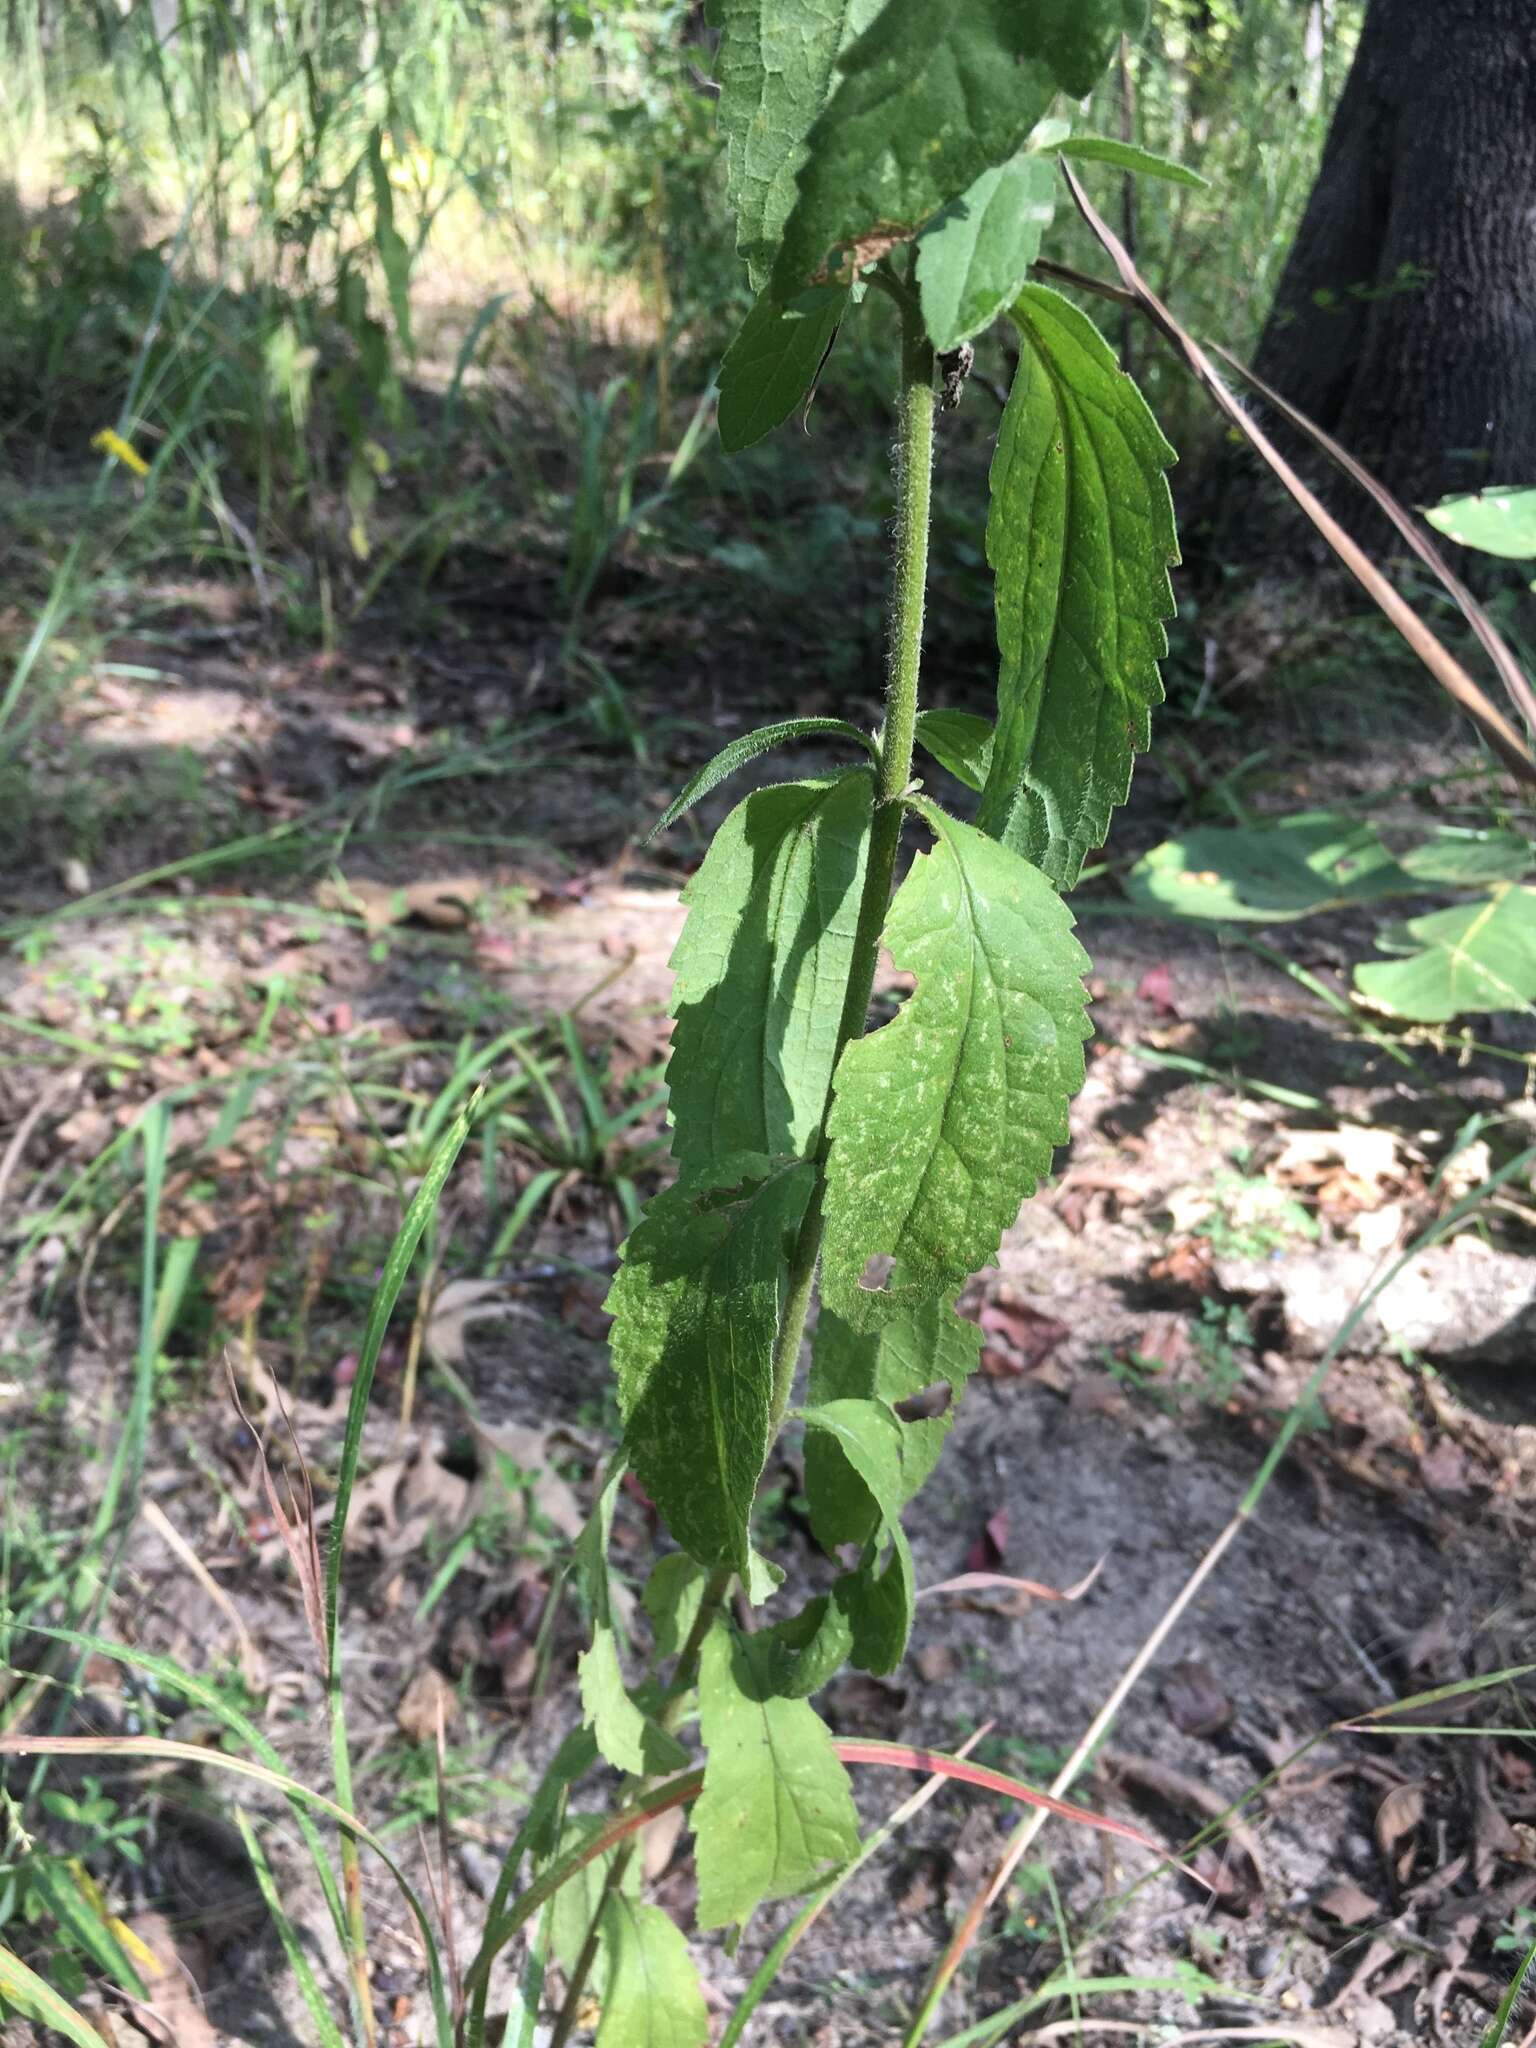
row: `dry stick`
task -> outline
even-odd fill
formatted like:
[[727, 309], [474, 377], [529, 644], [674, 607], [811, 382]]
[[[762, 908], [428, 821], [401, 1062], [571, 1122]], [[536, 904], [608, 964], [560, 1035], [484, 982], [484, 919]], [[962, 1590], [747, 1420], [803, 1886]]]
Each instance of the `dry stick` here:
[[1370, 497], [1452, 597], [1490, 659], [1528, 727], [1536, 731], [1536, 694], [1520, 663], [1486, 611], [1409, 510], [1342, 445], [1221, 344], [1212, 343], [1213, 350], [1295, 429], [1310, 439]]
[[[1291, 1409], [1239, 1505], [1115, 1685], [1049, 1789], [1053, 1799], [1063, 1798], [1163, 1642], [1243, 1527], [1251, 1520], [1264, 1494], [1299, 1431], [1334, 1362], [1375, 1299], [1415, 1257], [1458, 1227], [1491, 1193], [1536, 1161], [1536, 1145], [1528, 1146], [1451, 1207], [1393, 1259], [1383, 1263], [1338, 1328]], [[939, 2003], [991, 1905], [999, 1897], [1047, 1818], [1047, 1808], [1036, 1808], [1019, 1823], [991, 1877], [978, 1892], [933, 1975], [903, 2048], [919, 2048]]]
[[1246, 438], [1328, 544], [1444, 690], [1460, 705], [1508, 767], [1527, 783], [1536, 784], [1536, 759], [1520, 735], [1356, 542], [1325, 507], [1224, 384], [1206, 353], [1143, 280], [1121, 241], [1096, 211], [1067, 160], [1059, 165], [1083, 218], [1113, 261], [1127, 292], [1182, 356], [1186, 364], [1233, 426]]

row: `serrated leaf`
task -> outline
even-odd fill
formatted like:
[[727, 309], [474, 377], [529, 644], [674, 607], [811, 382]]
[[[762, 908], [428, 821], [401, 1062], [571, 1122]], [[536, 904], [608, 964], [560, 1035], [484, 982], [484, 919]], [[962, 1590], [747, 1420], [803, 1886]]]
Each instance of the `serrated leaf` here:
[[876, 750], [870, 737], [843, 719], [821, 716], [809, 716], [783, 721], [757, 729], [733, 741], [692, 777], [647, 836], [648, 841], [667, 828], [745, 763], [773, 747], [800, 738], [835, 734], [848, 739], [873, 756]]
[[1536, 559], [1536, 488], [1514, 489], [1502, 488], [1445, 500], [1423, 513], [1428, 522], [1452, 541], [1506, 559]]
[[1052, 153], [1076, 159], [1104, 162], [1129, 172], [1149, 176], [1191, 188], [1204, 189], [1210, 182], [1196, 171], [1162, 155], [1122, 141], [1094, 135], [1071, 135], [1044, 146]]
[[601, 2016], [596, 2037], [597, 2048], [702, 2048], [709, 2038], [709, 2019], [697, 1970], [684, 1937], [663, 1910], [620, 1895], [610, 1898], [602, 1909], [600, 1938], [606, 1967]]
[[578, 1660], [579, 1689], [584, 1711], [584, 1724], [591, 1727], [600, 1752], [608, 1763], [635, 1776], [661, 1775], [687, 1766], [687, 1751], [631, 1699], [621, 1667], [616, 1639], [611, 1627], [596, 1628], [593, 1642]]
[[982, 173], [1015, 155], [1060, 88], [1080, 96], [1089, 90], [1119, 33], [1141, 19], [1141, 0], [960, 0], [938, 8], [929, 0], [888, 0], [866, 31], [841, 54], [837, 84], [810, 131], [796, 198], [772, 277], [781, 300], [821, 276], [835, 248], [839, 275], [859, 267], [916, 234], [935, 212], [965, 192]]
[[[812, 1407], [849, 1400], [875, 1400], [892, 1406], [940, 1382], [948, 1386], [950, 1406], [940, 1415], [897, 1423], [903, 1432], [901, 1505], [913, 1498], [931, 1475], [953, 1422], [955, 1403], [979, 1360], [981, 1334], [978, 1326], [957, 1316], [952, 1302], [940, 1297], [871, 1331], [856, 1329], [829, 1307], [822, 1307], [813, 1340], [807, 1398]], [[806, 1438], [805, 1479], [813, 1530], [824, 1549], [834, 1552], [840, 1544], [869, 1541], [880, 1517], [877, 1503], [852, 1469], [834, 1432], [821, 1431]], [[899, 1270], [892, 1283], [903, 1284]]]
[[616, 1320], [611, 1343], [629, 1462], [678, 1542], [705, 1565], [729, 1564], [745, 1576], [754, 1570], [747, 1525], [769, 1447], [772, 1368], [784, 1264], [814, 1184], [815, 1169], [807, 1163], [743, 1153], [682, 1174], [676, 1184], [655, 1198], [623, 1249], [623, 1264], [605, 1305]]
[[707, 1753], [703, 1791], [692, 1812], [699, 1886], [698, 1925], [706, 1930], [745, 1920], [760, 1902], [801, 1892], [858, 1850], [858, 1825], [846, 1771], [836, 1756], [828, 1730], [806, 1701], [773, 1695], [773, 1651], [721, 1625], [712, 1630], [703, 1647], [700, 1678], [700, 1729]]
[[828, 96], [839, 52], [873, 20], [882, 0], [721, 0], [719, 19], [722, 35], [718, 58], [720, 130], [727, 144], [727, 200], [737, 220], [737, 245], [755, 290], [766, 284], [783, 228], [796, 199], [796, 174], [806, 157], [807, 137]]
[[718, 423], [722, 445], [729, 452], [739, 452], [759, 440], [790, 416], [811, 391], [823, 360], [847, 308], [850, 294], [845, 286], [823, 286], [801, 293], [792, 306], [782, 306], [766, 291], [760, 294], [722, 361], [719, 377]]
[[[804, 1410], [808, 1449], [820, 1437], [830, 1438], [874, 1510], [876, 1520], [858, 1571], [839, 1580], [838, 1589], [853, 1630], [852, 1660], [862, 1668], [881, 1673], [896, 1669], [905, 1651], [916, 1594], [911, 1552], [900, 1521], [901, 1509], [928, 1474], [916, 1474], [908, 1465], [916, 1450], [906, 1427], [883, 1401], [846, 1398]], [[882, 1569], [879, 1552], [888, 1544], [890, 1555]]]
[[1042, 235], [1054, 212], [1055, 174], [1048, 158], [1025, 151], [983, 172], [959, 199], [946, 206], [924, 230], [917, 243], [917, 274], [924, 325], [935, 350], [946, 353], [984, 329], [1012, 302], [1039, 253]]
[[1371, 827], [1330, 813], [1307, 813], [1260, 827], [1200, 827], [1158, 845], [1137, 863], [1126, 880], [1127, 895], [1144, 908], [1192, 920], [1274, 922], [1303, 917], [1349, 902], [1369, 901], [1415, 890], [1415, 881], [1393, 858]]
[[703, 1163], [736, 1151], [807, 1155], [817, 1143], [831, 1076], [842, 1004], [852, 957], [873, 800], [873, 779], [861, 769], [841, 778], [771, 786], [746, 798], [723, 823], [698, 873], [683, 892], [690, 911], [670, 962], [675, 977], [671, 1006], [677, 1021], [667, 1072], [675, 1154], [684, 1163]]
[[[830, 1116], [822, 1299], [855, 1327], [870, 1328], [955, 1289], [989, 1258], [1067, 1133], [1067, 1106], [1082, 1080], [1088, 1023], [1081, 977], [1089, 962], [1071, 934], [1072, 916], [1040, 873], [1007, 848], [921, 801], [918, 806], [937, 839], [933, 851], [915, 860], [891, 907], [883, 939], [899, 968], [917, 975], [917, 986], [891, 1023], [847, 1046], [837, 1070]], [[868, 1262], [885, 1255], [901, 1268], [900, 1284], [869, 1290], [861, 1284]]]
[[1133, 756], [1148, 743], [1151, 707], [1164, 695], [1157, 663], [1168, 651], [1163, 622], [1174, 610], [1168, 566], [1178, 559], [1172, 504], [1164, 471], [1174, 458], [1139, 393], [1091, 322], [1059, 294], [1031, 285], [1014, 303], [1022, 350], [992, 466], [987, 551], [996, 577], [996, 616], [1001, 659], [997, 736], [977, 823], [1036, 864], [1062, 889], [1075, 884], [1087, 851], [1103, 842], [1112, 810], [1128, 793]]
[[1536, 889], [1498, 884], [1485, 900], [1448, 909], [1408, 921], [1406, 934], [1422, 950], [1406, 960], [1363, 964], [1355, 969], [1355, 986], [1371, 1004], [1394, 1015], [1418, 1022], [1441, 1023], [1471, 1012], [1524, 1011], [1536, 1000]]
[[984, 787], [993, 746], [993, 726], [990, 720], [971, 714], [943, 709], [919, 712], [915, 732], [916, 741], [959, 781], [979, 793]]

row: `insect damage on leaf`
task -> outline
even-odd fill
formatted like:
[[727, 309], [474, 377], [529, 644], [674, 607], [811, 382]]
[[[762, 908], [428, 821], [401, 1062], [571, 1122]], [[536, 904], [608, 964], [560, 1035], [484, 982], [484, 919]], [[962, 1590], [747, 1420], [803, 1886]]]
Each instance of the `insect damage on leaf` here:
[[[1043, 875], [1013, 852], [920, 799], [916, 806], [937, 837], [932, 853], [917, 859], [892, 904], [883, 939], [898, 967], [915, 975], [918, 984], [891, 1023], [846, 1047], [835, 1075], [827, 1175], [822, 1298], [855, 1327], [869, 1328], [954, 1289], [994, 1254], [1001, 1236], [1067, 1136], [1066, 1107], [1083, 1080], [1087, 957], [1071, 934], [1072, 918]], [[872, 1290], [862, 1283], [871, 1258], [897, 1260], [895, 1284]]]

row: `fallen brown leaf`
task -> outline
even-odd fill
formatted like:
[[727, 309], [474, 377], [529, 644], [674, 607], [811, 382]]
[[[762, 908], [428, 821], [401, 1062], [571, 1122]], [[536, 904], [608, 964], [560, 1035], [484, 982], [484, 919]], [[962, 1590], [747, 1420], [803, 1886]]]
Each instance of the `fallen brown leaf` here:
[[435, 1667], [426, 1665], [412, 1677], [396, 1708], [396, 1724], [409, 1739], [419, 1744], [435, 1743], [439, 1722], [446, 1729], [453, 1724], [459, 1714], [459, 1702], [455, 1691]]
[[1377, 1846], [1390, 1875], [1398, 1886], [1406, 1881], [1417, 1851], [1418, 1832], [1425, 1812], [1424, 1786], [1421, 1782], [1413, 1781], [1392, 1788], [1381, 1802], [1374, 1819], [1374, 1833]]

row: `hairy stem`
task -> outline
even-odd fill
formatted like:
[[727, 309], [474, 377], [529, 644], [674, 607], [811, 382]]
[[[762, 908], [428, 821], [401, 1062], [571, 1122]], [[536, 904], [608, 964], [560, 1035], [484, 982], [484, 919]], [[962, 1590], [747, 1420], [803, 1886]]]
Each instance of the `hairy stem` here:
[[[876, 802], [848, 984], [840, 1020], [833, 1069], [847, 1044], [864, 1031], [894, 877], [903, 819], [902, 800], [911, 778], [918, 699], [930, 525], [935, 412], [934, 361], [914, 295], [892, 288], [902, 315], [902, 355], [896, 469], [897, 520], [893, 554], [894, 581], [890, 608], [886, 721], [880, 741]], [[825, 1226], [821, 1172], [790, 1259], [784, 1309], [774, 1353], [772, 1427], [775, 1436], [787, 1412]], [[818, 1168], [824, 1168], [828, 1150], [825, 1109], [817, 1152]]]

